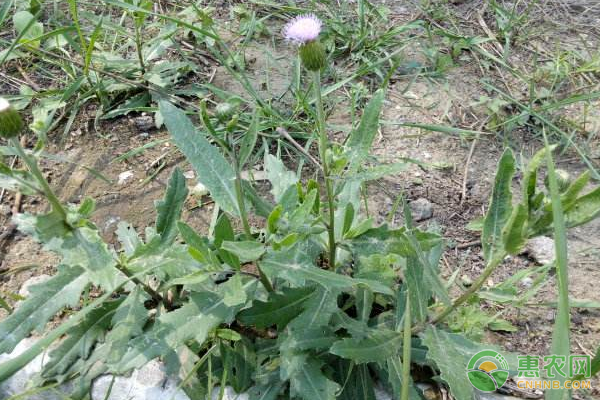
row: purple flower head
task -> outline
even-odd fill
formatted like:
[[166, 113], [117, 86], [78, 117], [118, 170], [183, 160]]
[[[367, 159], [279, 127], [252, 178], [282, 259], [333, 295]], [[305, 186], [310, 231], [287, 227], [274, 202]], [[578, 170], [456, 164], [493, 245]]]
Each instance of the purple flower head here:
[[285, 39], [296, 43], [297, 44], [302, 45], [317, 39], [321, 31], [322, 23], [313, 13], [296, 17], [286, 24], [283, 33]]

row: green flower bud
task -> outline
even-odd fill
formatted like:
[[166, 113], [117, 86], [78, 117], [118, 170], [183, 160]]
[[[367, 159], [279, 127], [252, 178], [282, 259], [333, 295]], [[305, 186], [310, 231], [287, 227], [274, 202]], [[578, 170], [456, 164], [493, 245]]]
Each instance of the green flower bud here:
[[23, 120], [20, 115], [10, 104], [6, 99], [0, 97], [0, 137], [8, 139], [16, 136], [23, 130], [24, 126]]
[[[563, 193], [567, 190], [571, 183], [571, 179], [570, 175], [567, 171], [560, 169], [555, 169], [555, 173], [558, 185], [559, 193]], [[550, 190], [549, 175], [544, 178], [544, 184], [547, 189]]]
[[308, 70], [313, 71], [318, 71], [325, 67], [326, 63], [326, 55], [325, 50], [322, 44], [317, 40], [313, 40], [301, 45], [299, 48], [299, 53], [303, 64]]
[[236, 113], [237, 107], [236, 105], [229, 102], [223, 102], [225, 103], [220, 103], [216, 106], [215, 111], [215, 113], [219, 121], [224, 121], [228, 119]]

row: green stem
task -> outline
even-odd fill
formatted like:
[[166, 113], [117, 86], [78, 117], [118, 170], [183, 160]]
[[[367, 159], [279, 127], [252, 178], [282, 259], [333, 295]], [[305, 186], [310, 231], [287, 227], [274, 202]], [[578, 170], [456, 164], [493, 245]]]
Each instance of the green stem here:
[[143, 76], [146, 72], [146, 68], [143, 57], [142, 50], [141, 36], [140, 27], [137, 21], [134, 21], [135, 29], [135, 35], [136, 49], [139, 62], [142, 74]]
[[252, 239], [251, 229], [249, 224], [247, 211], [245, 205], [244, 197], [243, 193], [241, 173], [240, 172], [236, 162], [235, 168], [236, 170], [235, 188], [238, 205], [245, 235], [248, 240]]
[[411, 327], [412, 319], [410, 311], [410, 297], [408, 289], [406, 292], [406, 302], [404, 316], [403, 339], [403, 348], [402, 365], [403, 369], [402, 373], [401, 392], [400, 400], [408, 400], [409, 398], [411, 355]]
[[[247, 240], [252, 240], [252, 235], [247, 212], [245, 205], [241, 173], [240, 168], [235, 150], [235, 147], [232, 142], [232, 157], [236, 176], [235, 183], [235, 188], [238, 205], [245, 235]], [[273, 292], [274, 290], [272, 285], [267, 276], [263, 272], [258, 264], [257, 266], [260, 281], [268, 292]]]
[[336, 253], [335, 230], [335, 212], [333, 187], [329, 171], [329, 164], [326, 158], [329, 143], [325, 126], [325, 118], [321, 90], [321, 82], [320, 71], [313, 71], [316, 98], [317, 120], [317, 126], [319, 137], [319, 153], [323, 168], [323, 172], [327, 195], [327, 199], [329, 210], [329, 222], [328, 226], [329, 248], [329, 265], [331, 269], [335, 269]]
[[[477, 280], [459, 297], [449, 306], [429, 321], [433, 325], [444, 319], [458, 307], [464, 303], [474, 294], [478, 291], [502, 262], [504, 258], [505, 254], [501, 255], [491, 260]], [[412, 333], [415, 334], [421, 331], [425, 326], [419, 325], [412, 329]]]
[[67, 214], [61, 203], [52, 190], [38, 167], [37, 162], [34, 158], [27, 155], [19, 140], [14, 136], [10, 141], [17, 154], [24, 162], [34, 177], [40, 185], [46, 197], [52, 206], [53, 210], [60, 215], [63, 220], [67, 221]]

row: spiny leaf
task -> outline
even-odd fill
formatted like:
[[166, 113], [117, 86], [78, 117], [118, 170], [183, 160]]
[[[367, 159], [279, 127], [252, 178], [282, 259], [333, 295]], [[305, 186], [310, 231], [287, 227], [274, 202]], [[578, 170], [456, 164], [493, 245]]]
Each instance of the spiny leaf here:
[[600, 187], [591, 192], [578, 198], [570, 209], [566, 211], [564, 217], [567, 228], [570, 228], [582, 225], [600, 216]]
[[138, 234], [132, 225], [124, 221], [120, 221], [117, 226], [116, 232], [117, 238], [122, 245], [122, 250], [128, 258], [133, 255], [138, 247], [143, 244]]
[[290, 323], [290, 328], [295, 329], [305, 327], [316, 327], [323, 326], [328, 324], [333, 314], [338, 310], [337, 299], [340, 291], [328, 290], [320, 286], [311, 294], [311, 295], [305, 304], [304, 310]]
[[321, 370], [321, 364], [315, 359], [311, 358], [301, 365], [297, 373], [292, 376], [290, 380], [290, 389], [292, 396], [301, 398], [305, 400], [334, 400], [339, 389], [339, 385], [325, 376]]
[[338, 360], [337, 371], [338, 380], [346, 383], [341, 394], [336, 398], [340, 400], [376, 400], [375, 396], [373, 379], [370, 375], [369, 370], [367, 365], [361, 365], [353, 366], [350, 361], [341, 359]]
[[280, 159], [270, 154], [266, 154], [264, 164], [266, 175], [271, 184], [271, 192], [278, 203], [282, 196], [288, 189], [290, 187], [294, 185], [298, 182], [298, 178], [294, 172], [288, 170]]
[[166, 126], [173, 138], [176, 145], [186, 157], [198, 175], [199, 180], [210, 192], [213, 199], [218, 203], [221, 208], [229, 213], [239, 216], [239, 211], [234, 184], [235, 174], [230, 164], [215, 147], [211, 145], [203, 133], [198, 132], [184, 112], [165, 100], [161, 100], [158, 105]]
[[244, 324], [253, 325], [259, 328], [266, 328], [270, 326], [277, 325], [279, 330], [283, 329], [288, 322], [299, 314], [304, 308], [304, 304], [313, 294], [315, 290], [311, 287], [304, 287], [306, 288], [287, 289], [284, 294], [273, 293], [269, 297], [268, 301], [264, 302], [259, 300], [254, 301], [252, 307], [244, 310], [238, 314], [237, 319]]
[[359, 339], [351, 338], [343, 339], [335, 343], [330, 349], [331, 353], [344, 358], [350, 359], [357, 363], [361, 363], [376, 362], [396, 355], [402, 343], [402, 335], [397, 332], [389, 330], [372, 330], [363, 338]]
[[373, 96], [365, 108], [359, 125], [350, 135], [347, 142], [348, 151], [349, 169], [354, 172], [362, 162], [368, 155], [375, 137], [379, 128], [379, 119], [386, 93], [384, 89], [379, 89]]
[[515, 160], [511, 149], [506, 149], [500, 161], [494, 184], [491, 202], [484, 221], [481, 239], [484, 257], [487, 262], [504, 254], [504, 244], [502, 241], [502, 230], [510, 217], [512, 210], [512, 199], [511, 184], [515, 169]]
[[452, 395], [457, 399], [471, 399], [474, 395], [474, 389], [469, 381], [464, 368], [468, 363], [472, 356], [481, 350], [488, 349], [496, 350], [504, 356], [508, 363], [511, 373], [516, 371], [518, 362], [515, 355], [501, 350], [492, 345], [476, 343], [467, 339], [462, 335], [449, 333], [437, 328], [433, 326], [429, 326], [426, 330], [423, 336], [423, 344], [428, 347], [427, 358], [433, 361], [440, 371], [440, 375], [443, 380], [449, 384]]
[[257, 260], [264, 254], [266, 250], [265, 246], [261, 243], [254, 241], [223, 241], [221, 248], [237, 256], [241, 262], [252, 262]]
[[395, 397], [393, 398], [400, 398], [402, 387], [405, 385], [409, 385], [409, 400], [423, 400], [416, 390], [412, 381], [408, 382], [403, 382], [403, 375], [402, 377], [403, 367], [400, 355], [391, 357], [384, 362], [379, 364], [385, 364], [385, 371], [387, 375], [387, 380], [391, 386]]
[[77, 304], [84, 289], [90, 283], [89, 276], [82, 267], [61, 267], [56, 275], [46, 282], [31, 287], [30, 291], [31, 295], [10, 315], [0, 322], [0, 354], [12, 351], [17, 344], [35, 329], [41, 332], [48, 320], [65, 307]]
[[503, 240], [502, 238], [506, 252], [513, 255], [519, 254], [522, 250], [526, 243], [528, 238], [527, 231], [528, 214], [527, 209], [523, 204], [519, 204], [514, 209], [502, 232]]
[[183, 205], [188, 194], [185, 177], [179, 168], [175, 168], [169, 180], [164, 198], [156, 204], [157, 213], [156, 226], [157, 233], [161, 235], [161, 245], [168, 245], [172, 243], [177, 234], [177, 222], [180, 218]]
[[57, 348], [50, 352], [50, 360], [44, 367], [42, 374], [43, 377], [48, 379], [64, 373], [78, 358], [87, 359], [93, 346], [104, 337], [106, 331], [110, 327], [112, 318], [116, 309], [121, 304], [122, 299], [110, 301], [105, 303], [88, 314], [81, 323], [73, 327], [67, 334], [67, 338], [61, 342]]
[[306, 281], [314, 282], [329, 290], [344, 290], [348, 291], [353, 289], [360, 284], [364, 284], [371, 288], [372, 292], [393, 295], [393, 291], [388, 287], [379, 282], [363, 279], [356, 279], [348, 276], [325, 270], [315, 267], [310, 260], [297, 250], [297, 245], [296, 248], [270, 254], [266, 256], [260, 263], [263, 272], [271, 278], [278, 277], [285, 279], [298, 286], [304, 285]]
[[[222, 323], [230, 323], [240, 307], [230, 307], [226, 305], [223, 296], [210, 292], [192, 293], [189, 301], [177, 310], [161, 315], [153, 327], [143, 335], [135, 338], [130, 342], [130, 350], [122, 356], [122, 361], [116, 366], [114, 373], [124, 373], [134, 368], [139, 368], [151, 360], [158, 357], [173, 359], [177, 357], [176, 350], [188, 341], [193, 339], [199, 344], [203, 343], [211, 332]], [[243, 290], [253, 291], [255, 281], [249, 281], [243, 285]]]
[[125, 299], [116, 311], [112, 319], [112, 328], [108, 334], [106, 342], [110, 349], [108, 356], [108, 361], [114, 363], [118, 362], [126, 351], [130, 339], [142, 334], [145, 323], [148, 317], [148, 311], [144, 305], [144, 303], [149, 297], [140, 287], [136, 287]]

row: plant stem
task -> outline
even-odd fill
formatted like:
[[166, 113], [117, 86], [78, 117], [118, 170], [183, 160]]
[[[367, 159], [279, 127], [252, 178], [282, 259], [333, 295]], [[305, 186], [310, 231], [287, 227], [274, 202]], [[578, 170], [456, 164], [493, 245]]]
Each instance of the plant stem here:
[[410, 297], [408, 289], [406, 295], [406, 302], [404, 316], [403, 341], [403, 348], [402, 365], [403, 369], [402, 374], [402, 384], [400, 400], [409, 400], [409, 390], [411, 355], [411, 326], [412, 320], [410, 310]]
[[236, 177], [235, 182], [235, 188], [238, 205], [239, 210], [242, 221], [244, 232], [247, 239], [251, 240], [252, 237], [250, 225], [249, 224], [247, 211], [245, 205], [244, 197], [243, 193], [242, 182], [241, 174], [239, 170], [238, 163], [234, 161]]
[[[235, 188], [238, 205], [245, 235], [247, 240], [252, 240], [252, 236], [250, 224], [249, 224], [247, 211], [245, 205], [241, 174], [240, 167], [235, 149], [235, 145], [231, 142], [231, 154], [236, 175], [235, 184]], [[268, 292], [273, 292], [274, 290], [272, 285], [267, 276], [263, 272], [257, 264], [257, 269], [259, 273], [259, 279], [260, 281]]]
[[142, 50], [141, 36], [140, 27], [137, 21], [134, 21], [135, 29], [135, 35], [136, 49], [142, 75], [146, 74], [146, 69], [143, 57]]
[[[465, 302], [475, 293], [479, 290], [503, 260], [506, 254], [502, 254], [502, 256], [498, 256], [491, 260], [477, 280], [459, 297], [449, 306], [433, 318], [428, 322], [433, 325], [445, 319], [448, 315]], [[413, 334], [420, 332], [425, 327], [422, 325], [418, 325], [411, 330]]]
[[321, 160], [328, 201], [329, 213], [328, 235], [329, 237], [329, 265], [331, 269], [335, 268], [336, 249], [335, 234], [335, 217], [334, 196], [332, 182], [329, 173], [329, 165], [326, 157], [329, 143], [325, 126], [325, 118], [321, 90], [321, 82], [320, 71], [313, 71], [316, 98], [317, 120], [317, 126], [319, 137], [319, 153]]
[[10, 141], [10, 142], [19, 157], [23, 160], [34, 177], [40, 185], [46, 197], [52, 206], [53, 210], [59, 214], [65, 222], [67, 219], [67, 214], [61, 203], [52, 190], [38, 167], [37, 162], [34, 158], [27, 155], [19, 140], [14, 136]]

